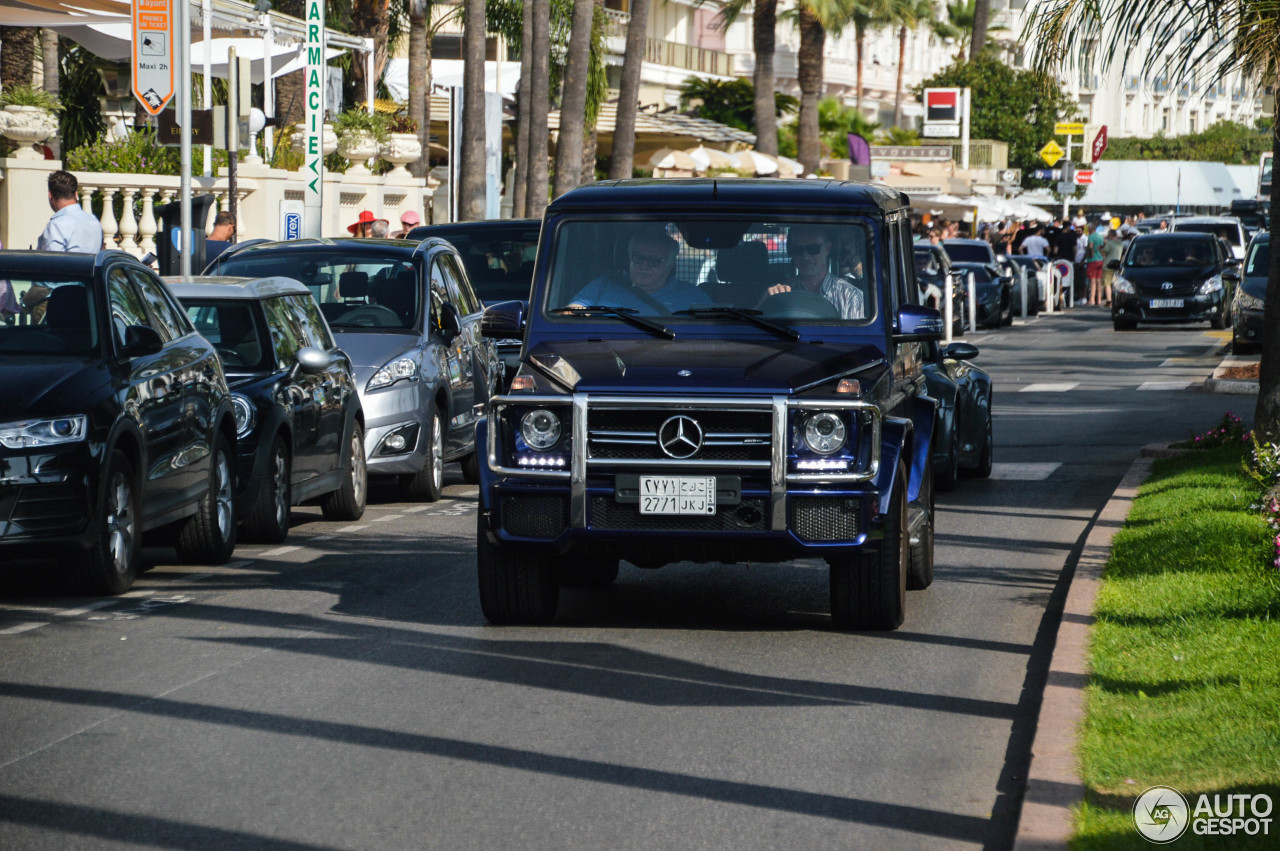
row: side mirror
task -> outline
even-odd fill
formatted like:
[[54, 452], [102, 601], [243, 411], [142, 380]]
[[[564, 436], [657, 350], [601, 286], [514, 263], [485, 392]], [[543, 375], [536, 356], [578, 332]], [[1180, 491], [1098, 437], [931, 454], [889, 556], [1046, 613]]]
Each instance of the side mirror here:
[[955, 342], [945, 347], [942, 353], [944, 358], [955, 360], [969, 360], [977, 357], [979, 353], [979, 349], [975, 346], [971, 344], [962, 342]]
[[1123, 268], [1120, 260], [1113, 259], [1106, 261], [1105, 268], [1109, 270], [1118, 272]]
[[317, 348], [308, 346], [299, 349], [296, 356], [297, 363], [302, 372], [309, 374], [317, 374], [327, 369], [331, 362], [330, 356], [325, 352]]
[[132, 325], [125, 328], [124, 341], [121, 354], [125, 357], [132, 358], [159, 353], [163, 347], [163, 341], [159, 335], [152, 327], [144, 325]]
[[500, 340], [523, 338], [526, 314], [528, 310], [528, 303], [519, 299], [494, 304], [486, 308], [481, 319], [480, 333], [482, 337]]
[[899, 308], [895, 319], [896, 331], [894, 338], [895, 342], [930, 341], [940, 340], [943, 335], [943, 322], [941, 313], [936, 309], [920, 305], [906, 304]]
[[450, 302], [445, 302], [440, 306], [439, 324], [441, 330], [447, 341], [451, 342], [459, 336], [462, 330], [461, 317], [455, 305]]
[[1010, 287], [1013, 285], [1014, 279], [1012, 276], [1006, 275], [999, 278], [1001, 285]]
[[1237, 283], [1242, 279], [1238, 268], [1232, 267], [1228, 267], [1221, 273], [1221, 277], [1226, 281], [1233, 283]]
[[1233, 257], [1226, 260], [1225, 265], [1229, 267], [1237, 267], [1241, 265], [1241, 260]]

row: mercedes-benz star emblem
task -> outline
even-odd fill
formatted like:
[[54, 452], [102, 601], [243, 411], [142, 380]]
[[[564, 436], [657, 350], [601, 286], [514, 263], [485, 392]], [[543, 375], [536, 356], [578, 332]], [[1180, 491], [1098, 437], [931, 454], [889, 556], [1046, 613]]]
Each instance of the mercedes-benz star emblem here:
[[658, 430], [658, 440], [661, 450], [669, 457], [680, 460], [691, 458], [700, 450], [704, 437], [702, 429], [696, 420], [684, 415], [677, 415], [666, 420]]

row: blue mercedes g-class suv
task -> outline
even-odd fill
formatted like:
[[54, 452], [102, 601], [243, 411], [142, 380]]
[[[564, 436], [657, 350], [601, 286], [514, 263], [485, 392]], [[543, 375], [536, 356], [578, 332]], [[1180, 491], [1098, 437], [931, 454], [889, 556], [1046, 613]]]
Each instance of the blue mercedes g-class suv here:
[[933, 576], [933, 494], [931, 450], [937, 404], [926, 393], [921, 343], [941, 337], [941, 314], [919, 303], [905, 195], [891, 189], [837, 181], [703, 180], [611, 181], [572, 190], [547, 207], [530, 300], [490, 305], [481, 324], [485, 337], [523, 339], [520, 367], [507, 395], [493, 397], [476, 429], [481, 449], [477, 559], [481, 610], [492, 623], [538, 623], [555, 616], [561, 583], [605, 584], [616, 577], [620, 558], [644, 568], [676, 562], [774, 562], [820, 558], [829, 562], [832, 621], [840, 629], [894, 629], [903, 622], [906, 589], [928, 587]]

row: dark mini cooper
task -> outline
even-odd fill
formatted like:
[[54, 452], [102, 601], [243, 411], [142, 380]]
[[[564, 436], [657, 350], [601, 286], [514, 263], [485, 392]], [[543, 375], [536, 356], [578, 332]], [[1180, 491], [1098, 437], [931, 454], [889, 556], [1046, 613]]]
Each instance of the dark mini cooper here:
[[1238, 263], [1226, 245], [1213, 234], [1190, 231], [1141, 234], [1132, 240], [1121, 260], [1108, 261], [1108, 268], [1116, 274], [1112, 284], [1112, 318], [1115, 331], [1133, 330], [1140, 323], [1187, 323], [1207, 320], [1215, 330], [1225, 328], [1230, 321], [1233, 290], [1239, 280]]
[[[509, 393], [491, 400], [476, 436], [487, 452], [479, 493], [477, 564], [480, 603], [486, 618], [495, 623], [537, 623], [555, 616], [561, 583], [605, 583], [616, 577], [620, 558], [647, 569], [675, 562], [781, 562], [813, 557], [829, 563], [832, 621], [841, 629], [894, 629], [903, 622], [906, 590], [927, 587], [933, 578], [933, 448], [936, 402], [924, 393], [922, 343], [942, 336], [941, 314], [918, 303], [906, 196], [889, 188], [827, 181], [611, 181], [574, 189], [547, 207], [530, 302], [514, 301], [488, 307], [482, 328], [487, 337], [524, 339], [521, 363]], [[754, 274], [720, 274], [755, 257]]]
[[239, 474], [243, 529], [249, 539], [278, 544], [288, 537], [291, 505], [319, 498], [326, 519], [355, 521], [364, 514], [366, 495], [363, 416], [349, 358], [337, 346], [307, 287], [285, 278], [256, 279], [201, 277], [169, 283], [172, 292], [179, 298], [198, 331], [215, 346], [221, 358], [232, 395], [239, 445]]
[[1232, 305], [1233, 351], [1239, 354], [1257, 351], [1261, 346], [1264, 336], [1264, 309], [1269, 277], [1269, 233], [1263, 230], [1253, 237], [1247, 249], [1242, 278]]
[[142, 533], [173, 523], [179, 556], [188, 561], [218, 563], [228, 560], [236, 543], [236, 431], [230, 396], [214, 346], [198, 334], [163, 283], [135, 258], [116, 250], [90, 254], [0, 251], [0, 278], [8, 280], [22, 307], [14, 325], [0, 325], [0, 563], [18, 557], [47, 557], [68, 549], [83, 551], [64, 561], [85, 590], [118, 595], [131, 586], [139, 571], [138, 554]]
[[938, 490], [953, 491], [962, 472], [981, 479], [991, 475], [994, 447], [991, 412], [992, 382], [989, 373], [970, 362], [979, 354], [978, 348], [968, 343], [956, 342], [944, 347], [931, 342], [925, 345], [925, 376], [929, 395], [938, 401], [938, 432], [934, 440], [934, 471]]

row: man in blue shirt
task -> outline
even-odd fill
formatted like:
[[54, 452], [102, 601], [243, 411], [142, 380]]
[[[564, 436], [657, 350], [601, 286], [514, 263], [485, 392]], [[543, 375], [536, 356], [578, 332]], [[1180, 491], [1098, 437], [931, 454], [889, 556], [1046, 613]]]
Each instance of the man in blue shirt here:
[[51, 173], [48, 179], [49, 205], [55, 211], [38, 241], [38, 249], [46, 251], [58, 251], [96, 254], [103, 248], [103, 232], [97, 219], [77, 204], [78, 182], [74, 175], [66, 171], [61, 170]]
[[628, 281], [608, 276], [593, 280], [570, 300], [570, 306], [588, 307], [597, 305], [633, 309], [642, 314], [652, 315], [663, 311], [673, 312], [715, 302], [708, 294], [694, 285], [676, 278], [673, 273], [679, 244], [659, 225], [639, 227], [628, 242]]

